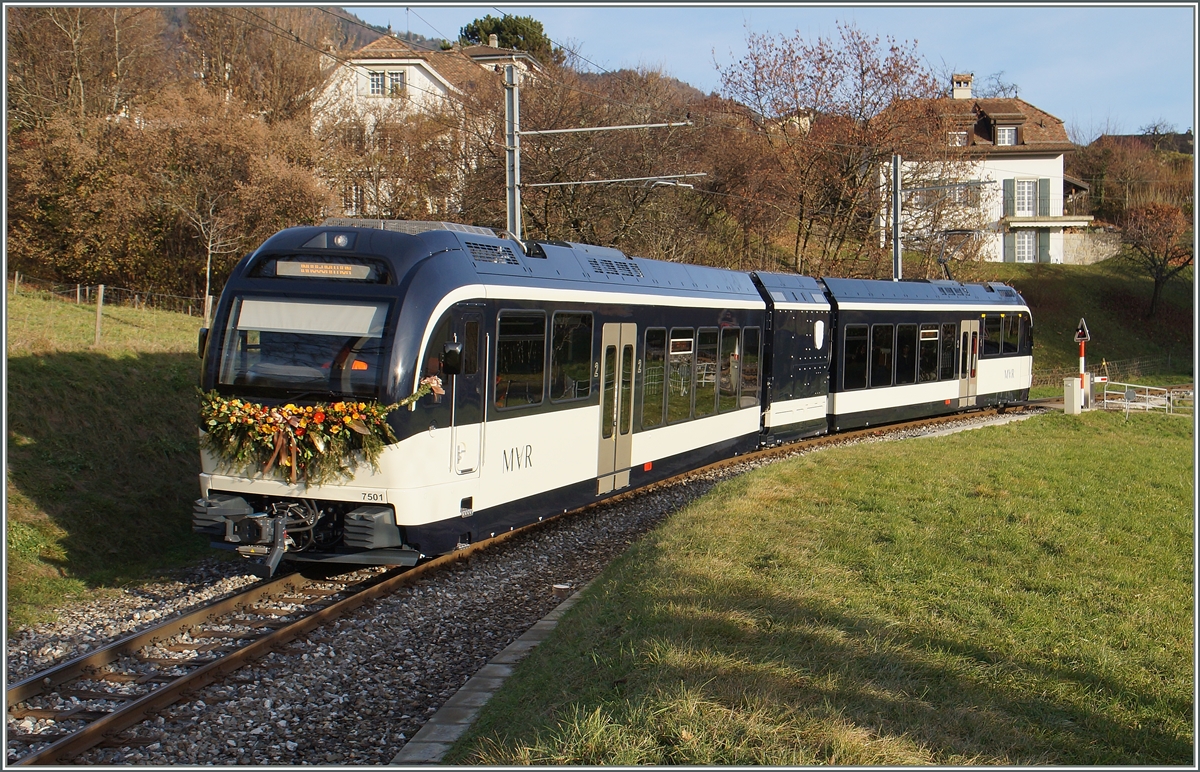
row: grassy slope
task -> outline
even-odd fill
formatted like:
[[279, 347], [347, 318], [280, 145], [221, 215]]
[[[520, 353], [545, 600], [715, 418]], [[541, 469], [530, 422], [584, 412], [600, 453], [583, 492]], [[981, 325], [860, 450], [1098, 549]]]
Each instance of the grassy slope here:
[[1172, 365], [1179, 361], [1178, 373], [1190, 373], [1193, 341], [1193, 275], [1189, 270], [1166, 286], [1156, 318], [1146, 319], [1152, 288], [1151, 280], [1131, 272], [1118, 260], [1109, 260], [1092, 266], [989, 264], [980, 267], [987, 280], [1005, 281], [1016, 287], [1032, 308], [1034, 323], [1034, 357], [1037, 369], [1076, 368], [1078, 364], [1078, 347], [1073, 338], [1079, 319], [1086, 318], [1092, 340], [1087, 345], [1088, 363], [1144, 357], [1172, 356]]
[[449, 758], [449, 762], [597, 764], [1190, 764], [1193, 751], [1192, 542], [1192, 425], [1188, 418], [1090, 413], [1078, 418], [1053, 414], [1012, 425], [905, 443], [865, 444], [813, 454], [736, 478], [675, 516], [610, 567], [546, 642], [524, 661]]
[[9, 293], [7, 312], [8, 350], [7, 609], [9, 626], [35, 621], [72, 596], [138, 579], [151, 572], [192, 559], [208, 551], [205, 542], [190, 532], [190, 502], [197, 494], [196, 389], [200, 367], [194, 351], [198, 319], [179, 314], [106, 306], [101, 346], [93, 348], [94, 306], [78, 306], [41, 296]]

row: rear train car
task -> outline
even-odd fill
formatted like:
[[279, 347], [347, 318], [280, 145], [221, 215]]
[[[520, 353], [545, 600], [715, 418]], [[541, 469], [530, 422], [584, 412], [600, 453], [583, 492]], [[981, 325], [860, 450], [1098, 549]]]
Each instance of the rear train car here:
[[827, 278], [823, 281], [835, 315], [837, 331], [830, 378], [828, 417], [831, 432], [1027, 400], [1032, 378], [1032, 316], [1018, 292], [1004, 284], [962, 284], [950, 281], [920, 281], [898, 282]]

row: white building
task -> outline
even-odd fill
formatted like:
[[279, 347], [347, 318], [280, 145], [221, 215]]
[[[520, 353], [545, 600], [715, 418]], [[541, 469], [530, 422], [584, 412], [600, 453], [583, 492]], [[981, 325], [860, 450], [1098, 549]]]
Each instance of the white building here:
[[1062, 263], [1064, 259], [1064, 229], [1088, 226], [1091, 216], [1064, 216], [1064, 187], [1077, 188], [1078, 182], [1064, 179], [1064, 154], [1074, 147], [1067, 137], [1063, 121], [1018, 98], [976, 98], [972, 96], [973, 75], [955, 73], [951, 97], [935, 100], [950, 129], [945, 140], [949, 146], [962, 148], [969, 167], [968, 177], [983, 182], [982, 195], [971, 199], [972, 205], [980, 207], [975, 219], [984, 223], [981, 248], [982, 258], [989, 261]]

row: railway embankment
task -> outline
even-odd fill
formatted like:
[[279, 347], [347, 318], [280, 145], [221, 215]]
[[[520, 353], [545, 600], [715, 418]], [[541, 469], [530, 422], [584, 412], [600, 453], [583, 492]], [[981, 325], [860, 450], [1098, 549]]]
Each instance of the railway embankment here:
[[559, 622], [556, 632], [521, 663], [445, 760], [452, 763], [653, 764], [1190, 764], [1193, 751], [1193, 428], [1178, 417], [1093, 413], [1077, 417], [1051, 413], [1009, 425], [906, 443], [860, 443], [779, 463], [727, 481], [668, 520], [615, 561]]

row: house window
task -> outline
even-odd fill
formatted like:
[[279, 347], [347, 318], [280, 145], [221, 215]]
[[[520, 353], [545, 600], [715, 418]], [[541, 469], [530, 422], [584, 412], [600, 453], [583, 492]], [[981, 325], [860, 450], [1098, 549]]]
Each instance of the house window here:
[[1031, 263], [1036, 262], [1036, 235], [1034, 231], [1022, 230], [1015, 233], [1015, 246], [1016, 262], [1021, 263]]
[[364, 207], [364, 191], [361, 185], [357, 183], [348, 183], [343, 190], [343, 209], [345, 214], [350, 216], [362, 214]]
[[967, 132], [950, 132], [948, 135], [948, 145], [955, 147], [963, 147], [967, 146]]
[[375, 96], [380, 96], [384, 94], [384, 83], [385, 73], [381, 72], [369, 72], [370, 84], [370, 95]]
[[1015, 217], [1032, 217], [1036, 214], [1037, 188], [1037, 180], [1015, 180]]
[[405, 73], [402, 71], [392, 71], [388, 73], [388, 95], [392, 97], [404, 96], [405, 86]]
[[997, 127], [996, 132], [996, 146], [1009, 146], [1016, 145], [1017, 135], [1017, 131], [1016, 127]]

